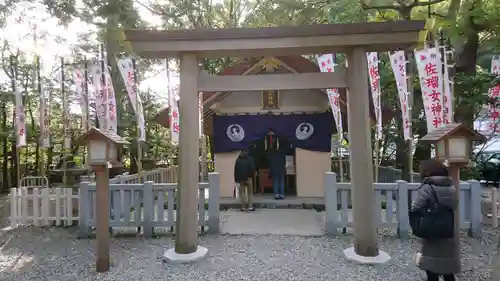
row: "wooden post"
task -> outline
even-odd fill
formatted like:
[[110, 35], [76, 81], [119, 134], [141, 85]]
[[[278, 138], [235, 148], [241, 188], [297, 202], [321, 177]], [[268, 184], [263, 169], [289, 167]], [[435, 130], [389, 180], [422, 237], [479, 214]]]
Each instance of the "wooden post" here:
[[460, 251], [460, 169], [461, 165], [457, 164], [450, 164], [449, 171], [450, 175], [452, 179], [452, 182], [456, 190], [457, 201], [456, 208], [454, 214], [454, 223], [455, 221], [454, 230], [454, 240], [455, 244], [454, 251], [454, 257], [459, 257], [458, 267], [461, 268], [461, 264], [460, 259], [461, 256]]
[[352, 189], [353, 205], [354, 237], [354, 253], [360, 256], [371, 257], [379, 256], [379, 252], [377, 238], [377, 229], [374, 212], [375, 208], [375, 195], [373, 177], [373, 152], [370, 134], [371, 130], [369, 111], [369, 107], [368, 70], [365, 51], [362, 47], [357, 47], [348, 53], [348, 59], [349, 63], [347, 76], [349, 89], [348, 100], [349, 139], [351, 151], [356, 153], [350, 153], [351, 166], [350, 169]]
[[177, 194], [178, 208], [176, 224], [176, 235], [175, 252], [179, 254], [188, 254], [196, 252], [197, 248], [198, 192], [199, 176], [199, 152], [198, 145], [199, 127], [198, 116], [199, 112], [198, 107], [198, 65], [196, 55], [191, 53], [185, 53], [181, 55], [180, 64], [180, 120], [179, 122], [182, 126], [179, 137], [179, 174]]
[[[39, 95], [40, 106], [40, 110], [44, 110], [49, 105], [42, 91], [41, 76], [41, 66], [40, 57], [36, 55], [36, 69], [37, 91]], [[45, 176], [45, 169], [43, 152], [44, 148], [43, 139], [44, 131], [41, 127], [45, 125], [44, 124], [40, 124], [41, 126], [39, 143], [41, 151], [40, 159], [39, 160], [41, 165], [40, 170], [40, 174], [42, 177]], [[42, 122], [46, 122], [45, 118]], [[43, 102], [44, 106], [42, 108], [42, 104]], [[41, 115], [45, 113], [41, 112]]]
[[[88, 78], [89, 80], [88, 73], [88, 62], [86, 58], [85, 57], [84, 66], [84, 81], [83, 88], [86, 101], [85, 107], [86, 115], [86, 120], [84, 120], [85, 124], [84, 125], [84, 129], [85, 133], [91, 128], [90, 119], [90, 115], [89, 117], [90, 111], [89, 99]], [[84, 149], [85, 163], [88, 170], [92, 170], [89, 162], [90, 160], [90, 155], [85, 145]]]
[[[413, 70], [410, 63], [413, 54], [411, 51], [407, 53], [406, 59], [407, 79], [407, 87], [408, 91], [407, 96], [408, 116], [409, 120], [408, 126], [409, 134], [410, 139], [407, 142], [408, 167], [409, 175], [409, 182], [412, 183], [413, 181], [413, 144], [412, 121], [413, 123], [412, 117], [413, 95]], [[404, 127], [404, 121], [403, 124]]]
[[[16, 106], [14, 110], [14, 116], [17, 109], [16, 99], [17, 91], [17, 87], [16, 83], [17, 75], [17, 62], [14, 56], [10, 56], [11, 84], [14, 100], [14, 104], [16, 104]], [[16, 187], [19, 188], [21, 187], [20, 182], [21, 177], [20, 172], [20, 155], [18, 141], [17, 137], [17, 126], [14, 126], [16, 130], [14, 133], [14, 140], [16, 148], [16, 156], [15, 154], [16, 160]], [[14, 122], [16, 123], [15, 119]]]
[[136, 92], [136, 107], [137, 113], [136, 111], [137, 129], [137, 152], [136, 163], [138, 170], [139, 178], [141, 178], [142, 166], [142, 155], [141, 138], [140, 125], [139, 110], [143, 107], [139, 108], [139, 94], [137, 84], [136, 60], [133, 57], [132, 62], [132, 63], [134, 82], [134, 88]]
[[375, 159], [374, 176], [374, 180], [377, 184], [378, 180], [379, 168], [379, 142], [380, 140], [375, 137], [374, 147], [375, 155]]
[[[96, 167], [95, 166], [96, 176], [97, 218], [96, 230], [97, 234], [96, 236], [97, 242], [97, 255], [96, 268], [97, 272], [104, 272], [109, 270], [110, 261], [109, 248], [109, 218], [110, 214], [109, 205], [109, 168], [107, 164]], [[107, 89], [105, 71], [104, 44], [101, 44], [100, 51], [101, 81], [101, 88], [105, 91], [107, 97]], [[107, 112], [103, 120], [102, 129], [107, 131]], [[106, 160], [109, 161], [109, 142], [106, 146]]]
[[109, 270], [110, 265], [109, 242], [109, 169], [106, 165], [93, 166], [96, 174], [96, 192], [97, 214], [96, 231], [97, 249], [96, 272], [105, 272]]

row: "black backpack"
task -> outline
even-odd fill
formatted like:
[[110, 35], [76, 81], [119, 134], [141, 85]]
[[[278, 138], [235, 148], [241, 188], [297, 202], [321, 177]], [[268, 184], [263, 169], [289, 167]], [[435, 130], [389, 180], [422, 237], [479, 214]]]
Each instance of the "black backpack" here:
[[415, 210], [409, 212], [410, 225], [415, 236], [426, 239], [446, 239], [454, 237], [454, 227], [455, 221], [453, 209], [449, 206], [445, 206], [440, 204], [435, 190], [433, 186], [429, 185], [436, 202], [437, 203], [433, 206], [424, 210]]

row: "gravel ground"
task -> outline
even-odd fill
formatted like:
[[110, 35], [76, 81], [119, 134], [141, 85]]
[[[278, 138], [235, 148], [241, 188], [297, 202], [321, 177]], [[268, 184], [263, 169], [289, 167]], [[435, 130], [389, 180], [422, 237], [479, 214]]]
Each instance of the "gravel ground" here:
[[[376, 267], [356, 265], [346, 262], [341, 251], [348, 247], [352, 238], [349, 234], [333, 238], [319, 237], [313, 238], [288, 236], [205, 236], [200, 238], [201, 244], [209, 249], [209, 257], [197, 264], [181, 265], [171, 265], [163, 263], [161, 257], [166, 249], [172, 246], [173, 240], [167, 237], [154, 239], [130, 238], [113, 238], [112, 243], [112, 267], [109, 273], [96, 274], [94, 268], [94, 250], [95, 240], [77, 240], [75, 228], [20, 228], [0, 234], [0, 280], [7, 281], [54, 280], [58, 281], [103, 280], [131, 281], [166, 280], [209, 280], [213, 281], [266, 280], [278, 281], [307, 280], [352, 281], [367, 280], [403, 280], [407, 281], [424, 280], [424, 274], [414, 266], [414, 254], [418, 248], [418, 240], [401, 241], [393, 235], [380, 233], [380, 247], [392, 256], [391, 263], [382, 267]], [[464, 237], [462, 245], [464, 270], [460, 275], [460, 280], [475, 281], [490, 280], [489, 265], [496, 248], [498, 232], [488, 229], [482, 239], [473, 239]]]

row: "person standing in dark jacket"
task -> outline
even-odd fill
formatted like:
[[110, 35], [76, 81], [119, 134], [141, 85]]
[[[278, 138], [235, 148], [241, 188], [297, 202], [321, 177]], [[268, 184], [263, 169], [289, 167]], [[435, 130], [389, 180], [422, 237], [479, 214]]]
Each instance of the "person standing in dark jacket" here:
[[282, 150], [280, 149], [270, 152], [269, 157], [269, 175], [273, 180], [273, 191], [275, 195], [275, 199], [280, 200], [284, 199], [284, 190], [286, 170], [286, 157]]
[[[420, 168], [421, 179], [423, 179], [422, 185], [418, 191], [417, 199], [412, 203], [412, 211], [418, 211], [423, 212], [437, 204], [436, 198], [440, 205], [447, 206], [455, 210], [458, 202], [455, 188], [452, 184], [452, 180], [449, 176], [447, 167], [440, 162], [434, 159], [429, 159], [421, 163]], [[461, 267], [460, 254], [456, 250], [455, 243], [455, 239], [460, 239], [459, 236], [447, 239], [421, 239], [421, 251], [417, 254], [416, 261], [418, 267], [426, 272], [428, 281], [438, 281], [441, 275], [445, 281], [455, 281], [454, 274], [460, 272]]]
[[241, 211], [253, 211], [255, 210], [252, 205], [253, 191], [253, 184], [252, 179], [255, 173], [255, 162], [253, 158], [249, 155], [247, 151], [242, 151], [239, 156], [236, 160], [234, 168], [234, 180], [238, 186], [240, 199], [241, 203]]

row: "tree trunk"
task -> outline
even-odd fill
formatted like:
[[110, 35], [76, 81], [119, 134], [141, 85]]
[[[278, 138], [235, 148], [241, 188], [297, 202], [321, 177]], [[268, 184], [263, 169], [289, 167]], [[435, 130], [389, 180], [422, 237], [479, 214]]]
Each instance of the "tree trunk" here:
[[2, 101], [0, 110], [2, 111], [2, 132], [3, 130], [4, 134], [2, 137], [3, 156], [3, 160], [2, 171], [3, 171], [2, 178], [2, 182], [3, 184], [0, 191], [1, 192], [5, 190], [8, 190], [10, 186], [9, 182], [9, 174], [8, 159], [9, 155], [8, 150], [8, 137], [7, 131], [8, 133], [7, 122], [7, 114], [6, 101]]

